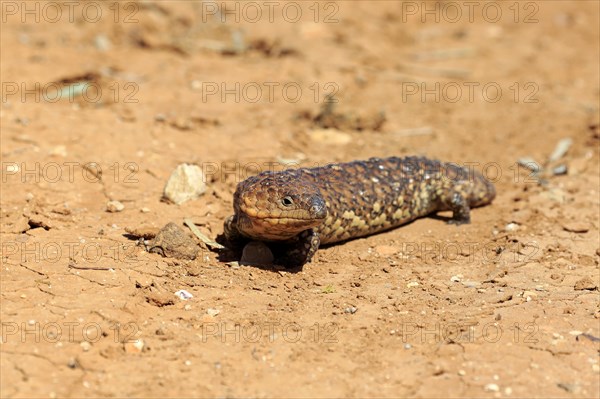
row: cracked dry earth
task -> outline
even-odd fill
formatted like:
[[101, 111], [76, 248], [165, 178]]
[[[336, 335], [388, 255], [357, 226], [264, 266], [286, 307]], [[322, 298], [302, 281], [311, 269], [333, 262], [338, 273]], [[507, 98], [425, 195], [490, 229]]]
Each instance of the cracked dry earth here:
[[[599, 4], [595, 1], [494, 3], [502, 12], [498, 22], [482, 17], [480, 4], [473, 16], [425, 18], [419, 2], [297, 2], [303, 13], [297, 22], [282, 16], [280, 7], [270, 22], [266, 7], [260, 22], [218, 18], [239, 11], [242, 3], [224, 2], [219, 15], [204, 2], [77, 3], [72, 23], [66, 13], [57, 23], [21, 17], [19, 3], [2, 2], [1, 217], [1, 397], [406, 397], [596, 397], [600, 396], [599, 219]], [[196, 260], [182, 260], [146, 251], [129, 232], [158, 229], [171, 222], [188, 232], [183, 220], [189, 217], [207, 237], [217, 237], [230, 210], [235, 183], [273, 162], [291, 160], [308, 165], [394, 155], [423, 155], [484, 169], [494, 179], [498, 195], [492, 205], [474, 210], [471, 225], [449, 226], [440, 218], [424, 218], [396, 230], [319, 250], [313, 262], [296, 272], [228, 263], [202, 245]], [[170, 172], [180, 163], [198, 164], [206, 174], [207, 191], [200, 197], [177, 206], [160, 200]], [[104, 14], [94, 22], [80, 12], [85, 4], [97, 4]], [[295, 103], [281, 90], [287, 83], [302, 88]], [[544, 168], [537, 174], [516, 162], [529, 157]], [[572, 144], [551, 158], [558, 142], [569, 137]], [[174, 294], [181, 289], [194, 296], [184, 301]], [[87, 85], [100, 90], [100, 96], [80, 90]], [[108, 213], [106, 204], [115, 199], [120, 205]], [[254, 101], [257, 84], [264, 96]], [[231, 92], [222, 98], [222, 83]], [[64, 97], [54, 101], [58, 87]], [[339, 100], [332, 108], [326, 98]]]

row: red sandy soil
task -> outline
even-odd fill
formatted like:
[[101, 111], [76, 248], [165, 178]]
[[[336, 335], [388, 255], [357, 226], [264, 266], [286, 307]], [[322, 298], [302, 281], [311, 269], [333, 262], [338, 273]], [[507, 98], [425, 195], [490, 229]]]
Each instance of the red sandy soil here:
[[[48, 3], [2, 1], [1, 48], [2, 109], [1, 114], [2, 216], [1, 319], [1, 397], [402, 397], [596, 397], [600, 396], [599, 205], [599, 2], [587, 1], [472, 2], [401, 2], [397, 1], [261, 3], [174, 1]], [[449, 226], [440, 218], [424, 218], [396, 230], [320, 250], [313, 261], [298, 272], [229, 264], [205, 247], [193, 262], [146, 252], [126, 231], [175, 223], [188, 232], [182, 221], [188, 217], [211, 239], [221, 233], [223, 220], [232, 213], [232, 195], [237, 182], [274, 162], [292, 161], [308, 165], [396, 155], [422, 155], [472, 166], [494, 180], [498, 194], [492, 205], [473, 210], [471, 225]], [[178, 205], [160, 201], [167, 178], [180, 162], [200, 165], [207, 175], [207, 192], [197, 199]], [[559, 140], [571, 137], [572, 145], [560, 159], [547, 163]], [[545, 168], [539, 179], [516, 161], [527, 156]], [[329, 97], [338, 100], [327, 118], [320, 118]], [[110, 199], [124, 204], [122, 212], [106, 212]], [[174, 295], [182, 288], [194, 296], [185, 302]], [[551, 173], [563, 164], [567, 174]]]

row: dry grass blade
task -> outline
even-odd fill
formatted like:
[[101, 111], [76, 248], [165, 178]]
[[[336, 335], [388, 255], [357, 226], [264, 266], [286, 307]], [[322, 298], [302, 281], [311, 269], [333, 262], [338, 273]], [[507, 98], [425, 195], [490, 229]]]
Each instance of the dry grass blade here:
[[184, 223], [189, 227], [193, 234], [209, 247], [213, 249], [224, 249], [226, 248], [222, 245], [212, 240], [204, 235], [196, 226], [190, 219], [184, 219]]

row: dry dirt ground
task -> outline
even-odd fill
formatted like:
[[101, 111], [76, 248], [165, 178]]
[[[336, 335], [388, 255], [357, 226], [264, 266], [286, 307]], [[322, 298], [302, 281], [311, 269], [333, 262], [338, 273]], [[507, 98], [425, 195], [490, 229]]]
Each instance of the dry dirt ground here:
[[[596, 397], [600, 396], [599, 221], [599, 3], [595, 1], [451, 2], [205, 2], [195, 1], [69, 2], [1, 1], [2, 136], [1, 397], [401, 397]], [[172, 221], [188, 233], [183, 221], [188, 217], [211, 239], [222, 232], [222, 221], [230, 214], [235, 183], [275, 162], [308, 165], [393, 155], [423, 155], [474, 167], [495, 182], [498, 194], [492, 205], [474, 210], [471, 225], [450, 226], [441, 218], [424, 218], [396, 230], [320, 250], [313, 262], [297, 272], [232, 264], [205, 247], [193, 262], [147, 252], [127, 231], [155, 230]], [[208, 191], [200, 197], [179, 205], [161, 201], [164, 185], [177, 164], [195, 163], [204, 169]], [[550, 157], [561, 139], [573, 140], [565, 154]], [[536, 174], [516, 161], [528, 157], [543, 169]], [[107, 212], [107, 202], [115, 199], [125, 206], [121, 212]], [[194, 297], [183, 301], [174, 293], [186, 289]]]

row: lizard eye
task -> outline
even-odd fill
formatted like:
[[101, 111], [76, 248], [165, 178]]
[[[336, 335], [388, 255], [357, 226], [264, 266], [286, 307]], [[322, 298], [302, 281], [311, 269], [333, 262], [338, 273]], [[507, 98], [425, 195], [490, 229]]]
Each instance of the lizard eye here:
[[283, 198], [281, 202], [282, 202], [283, 205], [287, 207], [292, 205], [293, 203], [293, 201], [291, 197], [287, 196]]

